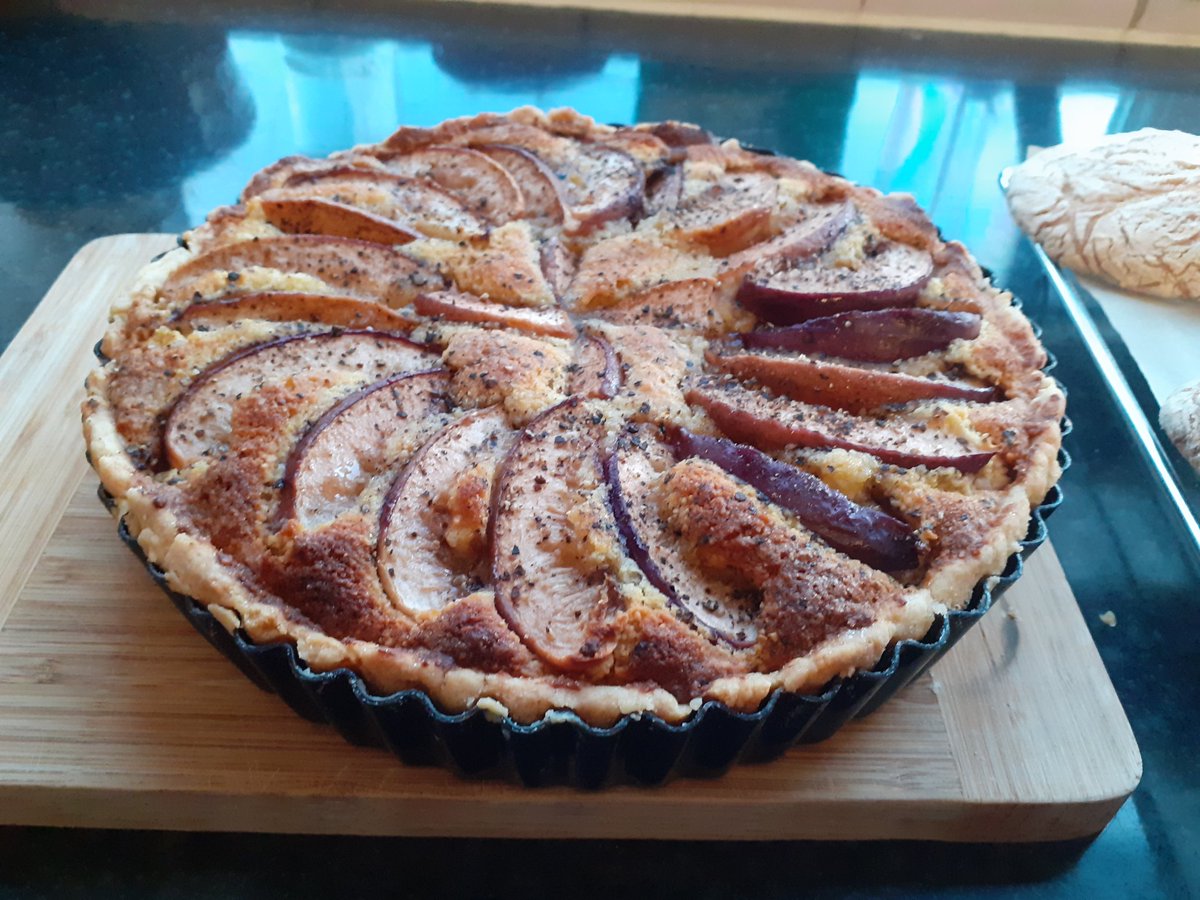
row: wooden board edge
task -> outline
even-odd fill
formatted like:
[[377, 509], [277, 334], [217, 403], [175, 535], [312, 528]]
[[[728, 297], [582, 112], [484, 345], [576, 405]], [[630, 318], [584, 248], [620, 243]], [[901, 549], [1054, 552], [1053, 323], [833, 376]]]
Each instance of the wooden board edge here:
[[[618, 824], [593, 820], [579, 794], [568, 792], [554, 797], [534, 790], [516, 797], [488, 799], [486, 783], [463, 781], [470, 788], [452, 802], [424, 796], [333, 798], [314, 821], [310, 796], [283, 798], [255, 793], [201, 795], [186, 791], [103, 789], [74, 786], [18, 785], [0, 788], [0, 822], [13, 824], [220, 831], [237, 830], [288, 833], [335, 833], [421, 836], [614, 838], [723, 840], [836, 839], [895, 839], [900, 826], [906, 838], [946, 841], [1046, 841], [1088, 836], [1100, 832], [1141, 778], [1141, 759], [1133, 742], [1136, 767], [1131, 784], [1113, 782], [1098, 796], [1070, 797], [1052, 802], [994, 802], [983, 794], [967, 799], [882, 800], [734, 801], [720, 811], [720, 822], [699, 814], [696, 796], [664, 797], [653, 792], [624, 794], [630, 817]], [[152, 240], [169, 241], [169, 235], [124, 235], [94, 240], [79, 252], [48, 294], [62, 308], [73, 295], [54, 293], [79, 260], [129, 242], [130, 274], [148, 259]], [[65, 499], [51, 519], [56, 528], [79, 480], [66, 479]], [[1077, 625], [1100, 666], [1099, 657], [1078, 609], [1071, 603]], [[83, 478], [82, 441], [67, 445]], [[162, 803], [179, 810], [169, 827], [160, 820]], [[1108, 679], [1103, 679], [1122, 722], [1129, 727]], [[81, 393], [76, 383], [69, 402], [76, 411]], [[0, 629], [4, 623], [7, 597], [0, 595]], [[1048, 546], [1037, 553], [1048, 554], [1061, 577], [1054, 552]], [[48, 312], [37, 328], [56, 324]], [[49, 533], [34, 554], [35, 561], [43, 552]], [[107, 298], [97, 314], [102, 317], [109, 307]], [[53, 389], [38, 385], [39, 396]], [[994, 610], [984, 622], [1004, 613]], [[140, 262], [132, 263], [135, 248]]]
[[[0, 527], [0, 628], [7, 619], [25, 582], [50, 537], [86, 469], [79, 411], [85, 375], [96, 364], [91, 354], [81, 355], [81, 334], [100, 338], [114, 296], [170, 237], [156, 234], [123, 234], [94, 239], [78, 250], [0, 357], [0, 391], [7, 399], [0, 411], [0, 471], [12, 489]], [[106, 257], [116, 258], [105, 267]]]
[[[999, 793], [1009, 800], [1111, 805], [1113, 814], [1139, 784], [1144, 770], [1141, 754], [1130, 724], [1070, 588], [1053, 546], [1047, 541], [1026, 562], [1022, 582], [1040, 584], [1042, 590], [1060, 590], [1070, 601], [1048, 607], [1052, 618], [1028, 624], [1009, 614], [1003, 597], [970, 634], [973, 653], [990, 653], [996, 671], [1003, 669], [1005, 656], [1014, 651], [1015, 641], [1042, 660], [1042, 666], [1054, 675], [1035, 711], [1021, 696], [1000, 696], [987, 703], [981, 701], [979, 684], [968, 676], [970, 666], [952, 651], [931, 671], [948, 732], [957, 744], [952, 750], [967, 801], [987, 804]], [[1065, 788], [1063, 780], [1054, 781], [1048, 774], [1041, 783], [1006, 781], [999, 776], [1006, 770], [997, 760], [1019, 753], [1029, 760], [1047, 758], [1046, 774], [1064, 756], [1089, 773], [1087, 794]], [[1106, 736], [1104, 742], [1086, 739], [1097, 729]], [[1090, 730], [1075, 727], [1086, 714]], [[1075, 660], [1073, 666], [1062, 666], [1062, 659]]]
[[[662, 802], [649, 787], [644, 797], [626, 795], [621, 817], [587, 815], [586, 795], [573, 793], [533, 810], [520, 798], [498, 803], [486, 798], [486, 785], [472, 785], [474, 789], [452, 804], [437, 798], [344, 798], [315, 815], [306, 796], [219, 795], [174, 791], [129, 792], [115, 789], [21, 786], [0, 790], [0, 825], [185, 831], [368, 836], [600, 840], [618, 839], [719, 841], [842, 840], [924, 840], [951, 843], [1042, 843], [1092, 837], [1102, 831], [1124, 802], [1124, 797], [1074, 803], [965, 804], [955, 801], [809, 801], [799, 804], [749, 801], [703, 815], [687, 802]], [[177, 812], [165, 825], [160, 811], [167, 804]]]

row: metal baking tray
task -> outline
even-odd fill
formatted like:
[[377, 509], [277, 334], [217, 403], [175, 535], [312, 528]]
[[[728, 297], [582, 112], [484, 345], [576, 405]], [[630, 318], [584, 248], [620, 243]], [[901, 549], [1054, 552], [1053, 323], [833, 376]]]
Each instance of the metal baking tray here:
[[[1159, 424], [1159, 404], [1120, 334], [1109, 320], [1101, 305], [1069, 270], [1058, 267], [1040, 244], [1026, 236], [1047, 275], [1050, 284], [1104, 379], [1114, 400], [1131, 427], [1143, 457], [1164, 488], [1195, 546], [1200, 547], [1200, 476], [1187, 462], [1167, 437]], [[1007, 194], [1014, 167], [1006, 167], [999, 172], [998, 181], [1002, 192]]]
[[1111, 323], [1100, 304], [1071, 272], [1061, 269], [1036, 242], [1031, 243], [1048, 276], [1051, 285], [1101, 373], [1117, 405], [1129, 423], [1144, 458], [1160, 482], [1194, 543], [1200, 548], [1200, 477], [1166, 435], [1159, 423], [1159, 404], [1119, 332]]

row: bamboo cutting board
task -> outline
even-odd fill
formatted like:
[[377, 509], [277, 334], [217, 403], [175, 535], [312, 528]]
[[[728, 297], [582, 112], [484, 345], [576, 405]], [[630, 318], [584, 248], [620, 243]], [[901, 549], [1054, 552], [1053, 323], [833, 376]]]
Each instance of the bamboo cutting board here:
[[303, 721], [274, 696], [259, 691], [186, 624], [115, 535], [115, 525], [99, 504], [78, 431], [81, 385], [111, 301], [150, 256], [171, 244], [164, 235], [122, 235], [94, 241], [79, 252], [0, 360], [0, 473], [4, 518], [0, 523], [0, 824], [248, 831], [526, 837], [620, 837], [710, 839], [927, 839], [971, 841], [1036, 841], [1084, 836], [1100, 831], [1141, 778], [1141, 761], [1131, 731], [1050, 545], [1036, 551], [1023, 578], [945, 658], [872, 716], [851, 724], [825, 743], [796, 748], [775, 762], [736, 767], [719, 780], [678, 780], [662, 788], [622, 788], [593, 792], [462, 780], [441, 769], [405, 767], [384, 751], [348, 746], [332, 729]]

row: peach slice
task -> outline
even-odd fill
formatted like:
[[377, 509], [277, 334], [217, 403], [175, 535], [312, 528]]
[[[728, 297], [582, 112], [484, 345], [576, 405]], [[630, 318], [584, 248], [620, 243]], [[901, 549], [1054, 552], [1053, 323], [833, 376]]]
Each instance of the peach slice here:
[[687, 556], [659, 509], [659, 489], [675, 462], [670, 450], [655, 438], [651, 429], [643, 428], [636, 434], [622, 434], [611, 452], [605, 456], [604, 469], [611, 507], [627, 553], [654, 587], [662, 593], [681, 619], [736, 647], [752, 646], [757, 639], [752, 598], [723, 582], [705, 577]]
[[399, 336], [365, 331], [346, 331], [288, 336], [242, 349], [207, 367], [193, 380], [167, 413], [162, 439], [163, 449], [162, 457], [172, 468], [182, 468], [219, 449], [229, 436], [233, 404], [243, 395], [256, 390], [269, 380], [277, 381], [315, 370], [328, 370], [332, 373], [349, 374], [366, 382], [397, 372], [427, 369], [436, 364], [437, 356], [425, 347]]
[[284, 196], [272, 192], [259, 198], [265, 220], [283, 232], [290, 234], [312, 234], [342, 237], [388, 245], [403, 245], [421, 237], [420, 233], [405, 225], [348, 204], [335, 202], [314, 197]]
[[494, 325], [534, 334], [566, 338], [575, 337], [575, 329], [566, 313], [561, 308], [534, 308], [514, 306], [483, 300], [471, 294], [457, 291], [442, 291], [420, 295], [413, 306], [419, 314], [448, 321]]
[[194, 303], [180, 310], [171, 320], [174, 324], [194, 327], [228, 325], [247, 319], [257, 319], [282, 322], [304, 322], [360, 330], [369, 328], [381, 331], [411, 331], [417, 323], [383, 305], [356, 297], [289, 292], [263, 292], [228, 296], [221, 299]]
[[605, 431], [602, 417], [588, 409], [578, 398], [570, 399], [533, 420], [505, 458], [497, 480], [489, 522], [493, 583], [498, 611], [532, 651], [553, 668], [569, 671], [596, 670], [610, 660], [618, 637], [613, 621], [622, 604], [613, 576], [602, 555], [606, 544], [614, 543], [615, 527], [608, 506], [595, 497], [604, 483], [599, 452]]
[[626, 127], [622, 127], [611, 132], [593, 135], [591, 139], [596, 143], [622, 151], [634, 159], [647, 171], [652, 171], [669, 159], [672, 152], [668, 144], [647, 130]]
[[389, 153], [385, 151], [376, 156], [388, 171], [406, 177], [429, 180], [461, 200], [468, 209], [494, 225], [525, 215], [525, 203], [521, 189], [514, 177], [503, 165], [478, 150], [466, 147], [435, 145], [405, 153]]
[[682, 427], [670, 427], [668, 431], [668, 440], [678, 458], [697, 457], [710, 461], [763, 494], [776, 504], [794, 514], [800, 522], [836, 549], [883, 571], [913, 569], [918, 563], [918, 543], [914, 531], [904, 522], [879, 510], [857, 504], [813, 475], [777, 460], [754, 448], [717, 437], [693, 433]]
[[783, 395], [808, 403], [860, 413], [891, 405], [938, 398], [985, 403], [1004, 398], [993, 386], [972, 384], [943, 377], [919, 377], [903, 373], [864, 368], [796, 356], [743, 353], [717, 353], [709, 349], [705, 358], [714, 368], [745, 380], [753, 380]]
[[687, 400], [702, 407], [722, 431], [735, 441], [770, 451], [795, 446], [819, 448], [841, 448], [869, 454], [884, 462], [904, 467], [951, 467], [968, 474], [978, 472], [996, 454], [993, 450], [970, 447], [965, 441], [930, 428], [924, 423], [893, 419], [860, 418], [838, 411], [783, 398], [773, 397], [748, 388], [733, 380], [704, 378], [686, 393]]
[[595, 335], [584, 335], [576, 344], [575, 359], [569, 367], [569, 379], [568, 394], [585, 398], [610, 399], [616, 396], [622, 381], [622, 372], [612, 345], [602, 337]]
[[480, 236], [487, 233], [486, 223], [458, 199], [429, 181], [398, 176], [389, 172], [349, 165], [332, 164], [325, 169], [298, 173], [287, 179], [281, 187], [264, 192], [259, 198], [266, 205], [268, 199], [315, 199], [338, 205], [352, 207], [407, 228], [425, 236], [456, 240]]
[[980, 335], [982, 320], [978, 314], [919, 308], [896, 308], [881, 310], [858, 310], [812, 319], [797, 325], [743, 333], [734, 336], [736, 343], [749, 349], [798, 351], [808, 354], [820, 354], [867, 362], [892, 362], [946, 349], [955, 340], [973, 340]]
[[240, 194], [239, 201], [243, 203], [272, 189], [284, 186], [288, 180], [305, 174], [322, 172], [336, 166], [349, 166], [371, 168], [378, 171], [383, 168], [374, 158], [359, 156], [352, 151], [348, 151], [331, 158], [311, 157], [300, 155], [293, 155], [282, 158], [257, 172], [248, 183]]
[[490, 407], [471, 414], [444, 429], [428, 441], [408, 463], [387, 494], [382, 507], [377, 551], [378, 571], [385, 591], [395, 607], [414, 617], [438, 610], [478, 587], [477, 573], [466, 571], [446, 543], [445, 536], [450, 516], [441, 499], [455, 488], [456, 479], [464, 472], [474, 471], [474, 496], [481, 499], [485, 527], [493, 480], [487, 476], [514, 441], [516, 433], [509, 429], [502, 411]]
[[[485, 153], [507, 168], [521, 186], [530, 208], [564, 225], [566, 233], [574, 235], [588, 234], [607, 222], [640, 212], [644, 195], [645, 181], [642, 166], [626, 152], [600, 144], [577, 145], [536, 132], [531, 133], [521, 129], [482, 131], [478, 137], [500, 137], [500, 141], [473, 140], [472, 147]], [[554, 205], [555, 194], [559, 201], [561, 212]], [[529, 156], [536, 164], [530, 167]], [[532, 200], [526, 185], [533, 191]]]
[[481, 144], [471, 148], [485, 155], [501, 166], [508, 172], [520, 189], [524, 203], [524, 214], [532, 218], [541, 218], [556, 223], [563, 223], [565, 214], [565, 204], [558, 180], [553, 171], [534, 154], [520, 147], [502, 144]]
[[761, 319], [776, 324], [788, 325], [848, 310], [866, 310], [912, 306], [933, 272], [932, 259], [928, 253], [905, 244], [886, 242], [869, 255], [858, 269], [810, 265], [795, 266], [764, 277], [752, 277], [743, 282], [737, 296], [738, 302]]
[[706, 145], [715, 143], [715, 139], [711, 133], [697, 125], [671, 120], [653, 124], [647, 130], [662, 141], [669, 147], [676, 148], [699, 145]]
[[[399, 252], [377, 243], [319, 234], [293, 234], [240, 241], [216, 247], [195, 257], [175, 270], [159, 290], [159, 297], [170, 301], [191, 299], [198, 283], [213, 271], [237, 272], [252, 267], [269, 268], [287, 272], [299, 272], [317, 277], [341, 294], [367, 300], [383, 299], [392, 308], [408, 305], [419, 292], [442, 288], [445, 282], [439, 275]], [[230, 281], [229, 290], [238, 290], [237, 281]]]
[[398, 374], [376, 381], [344, 397], [316, 420], [290, 450], [285, 466], [279, 512], [281, 520], [294, 519], [303, 527], [328, 521], [351, 508], [371, 478], [402, 460], [433, 429], [439, 428], [439, 415], [449, 411], [448, 378], [444, 372], [434, 371], [411, 374]]
[[684, 171], [681, 165], [669, 165], [650, 173], [646, 180], [646, 193], [644, 211], [648, 217], [661, 212], [675, 210], [683, 200], [684, 182]]
[[641, 166], [628, 153], [606, 146], [596, 144], [580, 146], [559, 165], [563, 175], [564, 190], [574, 222], [566, 229], [569, 234], [587, 235], [609, 221], [630, 217], [641, 212], [645, 193], [645, 177]]
[[771, 272], [783, 265], [814, 256], [829, 248], [857, 219], [857, 212], [851, 203], [841, 202], [814, 206], [806, 218], [788, 227], [770, 239], [735, 252], [722, 261], [719, 277], [724, 284], [735, 283], [756, 271]]
[[556, 299], [561, 300], [565, 295], [575, 274], [577, 267], [577, 261], [559, 238], [555, 237], [543, 242], [540, 254], [540, 268]]
[[[551, 185], [565, 207], [563, 216], [553, 220], [564, 223], [566, 234], [588, 234], [606, 222], [633, 215], [641, 211], [646, 182], [641, 164], [626, 152], [601, 144], [578, 144], [534, 128], [513, 125], [494, 128], [482, 128], [466, 138], [471, 147], [494, 158], [511, 173], [525, 191], [527, 175], [541, 185], [540, 196], [531, 201], [527, 193], [526, 200], [536, 209], [552, 210], [553, 206], [545, 192], [545, 175], [550, 175]], [[527, 162], [517, 162], [510, 151], [514, 147], [541, 162], [541, 175], [532, 175]], [[504, 158], [492, 156], [495, 145], [505, 145]]]

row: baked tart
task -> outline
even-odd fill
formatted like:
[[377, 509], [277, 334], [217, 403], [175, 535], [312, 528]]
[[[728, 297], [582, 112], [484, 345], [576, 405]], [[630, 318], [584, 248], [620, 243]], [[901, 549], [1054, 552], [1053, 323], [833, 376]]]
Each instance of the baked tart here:
[[112, 314], [83, 409], [89, 457], [124, 526], [166, 585], [254, 647], [284, 645], [306, 673], [350, 672], [375, 697], [417, 691], [442, 716], [482, 711], [518, 730], [564, 716], [596, 730], [645, 719], [681, 728], [709, 705], [748, 717], [780, 696], [808, 696], [876, 666], [889, 648], [922, 638], [1005, 570], [1058, 477], [1064, 399], [1033, 329], [1008, 294], [993, 287], [961, 243], [946, 242], [911, 198], [863, 188], [800, 161], [750, 150], [681, 122], [608, 127], [569, 110], [525, 109], [400, 130], [384, 141], [319, 159], [288, 157], [255, 175], [235, 206], [220, 209], [144, 270]]

